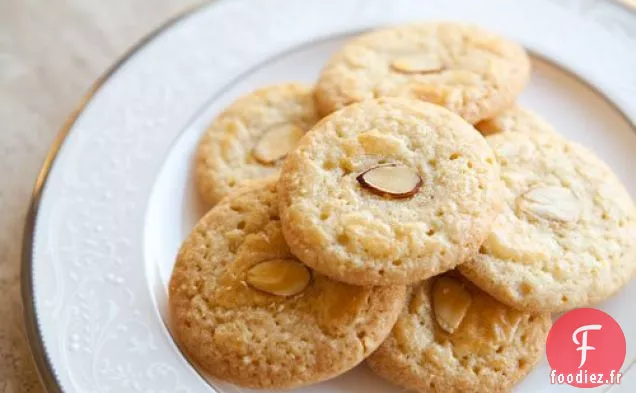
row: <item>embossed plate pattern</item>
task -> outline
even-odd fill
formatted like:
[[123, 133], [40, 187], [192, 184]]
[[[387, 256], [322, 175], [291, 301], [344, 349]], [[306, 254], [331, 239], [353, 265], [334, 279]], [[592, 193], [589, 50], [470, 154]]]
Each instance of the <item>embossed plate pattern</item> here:
[[[25, 232], [23, 288], [29, 335], [41, 375], [49, 391], [80, 392], [238, 392], [247, 391], [203, 377], [185, 359], [171, 339], [165, 320], [165, 285], [177, 245], [204, 209], [193, 195], [190, 172], [191, 153], [206, 123], [238, 94], [267, 83], [289, 79], [313, 81], [323, 61], [347, 36], [373, 27], [411, 20], [448, 19], [472, 21], [519, 40], [536, 55], [533, 82], [520, 101], [538, 110], [568, 136], [592, 148], [611, 165], [636, 197], [636, 178], [631, 170], [636, 164], [636, 16], [617, 5], [600, 0], [479, 0], [325, 0], [287, 1], [219, 0], [182, 18], [162, 30], [123, 61], [91, 94], [79, 114], [70, 122], [37, 181], [32, 208]], [[303, 390], [307, 392], [383, 392], [400, 391], [381, 382], [362, 367], [343, 377]], [[634, 282], [617, 297], [600, 306], [620, 321], [629, 343], [625, 371], [636, 357], [636, 317], [628, 312], [636, 290]], [[569, 391], [566, 387], [549, 385], [546, 362], [516, 389], [520, 391]], [[633, 369], [624, 379], [636, 379]], [[616, 386], [613, 391], [629, 391]]]

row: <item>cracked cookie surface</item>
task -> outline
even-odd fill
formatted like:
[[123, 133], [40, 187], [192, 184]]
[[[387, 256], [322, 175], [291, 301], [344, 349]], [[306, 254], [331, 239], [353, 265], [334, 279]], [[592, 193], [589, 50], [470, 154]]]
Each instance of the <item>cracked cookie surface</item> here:
[[490, 230], [490, 226], [501, 206], [499, 168], [485, 139], [469, 124], [443, 107], [415, 100], [384, 98], [351, 105], [327, 117], [308, 132], [283, 164], [278, 189], [283, 231], [292, 252], [309, 266], [337, 280], [360, 285], [383, 285], [412, 283], [449, 270], [473, 256]]
[[277, 173], [281, 163], [288, 150], [292, 149], [300, 138], [319, 118], [315, 108], [312, 87], [296, 83], [286, 83], [258, 89], [237, 99], [211, 123], [200, 140], [196, 155], [195, 176], [197, 188], [202, 199], [211, 204], [215, 203], [243, 181], [251, 179], [257, 179]]
[[353, 102], [382, 97], [402, 97], [418, 99], [444, 106], [472, 123], [492, 117], [512, 105], [516, 97], [528, 83], [530, 72], [530, 61], [524, 49], [516, 43], [476, 26], [451, 22], [413, 24], [370, 32], [353, 39], [331, 58], [321, 73], [316, 88], [316, 99], [319, 110], [324, 116]]
[[317, 382], [336, 376], [355, 366], [376, 349], [389, 333], [404, 304], [405, 288], [400, 286], [382, 287], [359, 287], [336, 282], [301, 265], [290, 252], [282, 236], [276, 201], [275, 180], [271, 178], [246, 183], [220, 202], [200, 220], [180, 249], [169, 286], [169, 301], [172, 330], [182, 349], [207, 372], [214, 376], [242, 386], [257, 388], [289, 388]]
[[[368, 358], [367, 363], [376, 374], [406, 389], [426, 393], [452, 393], [469, 392], [476, 393], [507, 392], [520, 380], [529, 373], [542, 356], [547, 335], [551, 325], [550, 313], [530, 314], [521, 312], [499, 302], [454, 272], [427, 280], [410, 289], [409, 299], [391, 334], [375, 353]], [[453, 333], [448, 333], [440, 323], [440, 316], [456, 316]]]
[[624, 187], [608, 166], [588, 150], [553, 133], [528, 133], [504, 132], [487, 138], [500, 164], [505, 208], [495, 221], [490, 233], [473, 260], [459, 267], [461, 273], [497, 299], [514, 307], [531, 311], [560, 311], [592, 305], [612, 295], [627, 283], [636, 270], [636, 209], [632, 199]]

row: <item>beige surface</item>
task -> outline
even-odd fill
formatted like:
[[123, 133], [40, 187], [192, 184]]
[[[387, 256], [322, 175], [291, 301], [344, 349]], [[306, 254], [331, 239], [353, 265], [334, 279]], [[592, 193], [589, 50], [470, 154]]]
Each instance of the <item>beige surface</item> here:
[[636, 7], [636, 0], [619, 0], [621, 1], [625, 4], [633, 7]]
[[132, 44], [170, 17], [198, 2], [197, 0], [119, 0], [103, 1], [63, 0], [0, 0], [0, 7], [0, 181], [0, 294], [0, 393], [39, 392], [39, 387], [21, 328], [22, 322], [19, 295], [19, 272], [22, 229], [35, 177], [46, 153], [63, 121], [74, 108], [91, 83]]

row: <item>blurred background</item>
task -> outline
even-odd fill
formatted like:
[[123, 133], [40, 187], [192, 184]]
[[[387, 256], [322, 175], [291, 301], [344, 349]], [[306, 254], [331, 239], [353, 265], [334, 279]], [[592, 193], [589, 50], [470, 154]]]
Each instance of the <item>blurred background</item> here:
[[[22, 231], [35, 178], [46, 154], [58, 130], [93, 82], [131, 46], [166, 20], [199, 4], [200, 0], [0, 0], [0, 393], [41, 392], [22, 328], [19, 277]], [[636, 7], [636, 0], [621, 0], [624, 4]]]

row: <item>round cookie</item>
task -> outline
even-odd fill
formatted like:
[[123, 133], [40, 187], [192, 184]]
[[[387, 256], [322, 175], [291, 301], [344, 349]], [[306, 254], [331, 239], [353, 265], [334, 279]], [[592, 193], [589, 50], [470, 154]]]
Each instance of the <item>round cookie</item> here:
[[325, 118], [309, 131], [283, 164], [278, 189], [283, 232], [293, 254], [314, 269], [339, 281], [362, 285], [384, 285], [412, 283], [451, 269], [474, 255], [485, 237], [501, 206], [499, 168], [491, 150], [484, 138], [470, 125], [453, 113], [439, 106], [415, 100], [384, 98], [351, 105]]
[[499, 300], [516, 308], [531, 311], [560, 311], [591, 305], [608, 297], [624, 286], [636, 270], [636, 209], [631, 197], [611, 170], [588, 150], [553, 133], [521, 133], [507, 132], [487, 137], [501, 166], [501, 176], [505, 186], [503, 193], [506, 203], [502, 214], [496, 219], [491, 232], [472, 261], [459, 267], [462, 274]]
[[200, 197], [212, 205], [227, 194], [243, 180], [260, 178], [276, 173], [286, 153], [292, 149], [305, 132], [315, 124], [319, 118], [314, 103], [313, 90], [310, 86], [294, 83], [287, 83], [259, 89], [238, 99], [216, 118], [208, 128], [200, 141], [196, 156], [196, 174], [195, 178]]
[[542, 356], [546, 340], [551, 324], [550, 314], [544, 313], [534, 315], [515, 310], [497, 301], [455, 273], [435, 277], [414, 287], [407, 304], [388, 338], [366, 362], [376, 374], [408, 390], [430, 393], [447, 393], [458, 392], [485, 393], [510, 391], [515, 384], [529, 373]]
[[376, 349], [389, 333], [405, 302], [405, 288], [400, 286], [384, 287], [359, 287], [336, 282], [312, 271], [294, 259], [283, 239], [276, 203], [275, 180], [271, 178], [246, 182], [218, 204], [199, 222], [183, 244], [176, 261], [169, 287], [169, 301], [172, 330], [178, 343], [191, 359], [211, 375], [242, 386], [254, 388], [289, 388], [317, 382], [336, 376], [355, 366]]
[[537, 132], [552, 133], [557, 133], [553, 127], [537, 114], [516, 104], [515, 106], [492, 118], [480, 122], [475, 125], [476, 129], [486, 136], [492, 135], [497, 133], [506, 132], [537, 133]]
[[519, 45], [496, 34], [472, 25], [450, 22], [412, 24], [374, 31], [355, 38], [334, 55], [322, 71], [316, 87], [317, 108], [325, 115], [354, 102], [379, 97], [402, 97], [419, 99], [441, 105], [458, 114], [471, 124], [492, 117], [509, 107], [528, 82], [530, 73], [530, 61], [524, 49]]

